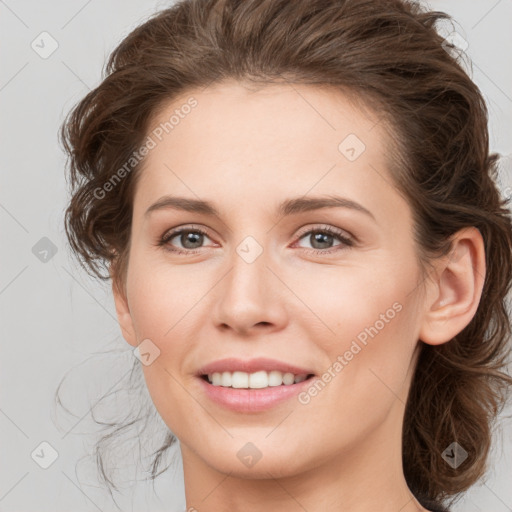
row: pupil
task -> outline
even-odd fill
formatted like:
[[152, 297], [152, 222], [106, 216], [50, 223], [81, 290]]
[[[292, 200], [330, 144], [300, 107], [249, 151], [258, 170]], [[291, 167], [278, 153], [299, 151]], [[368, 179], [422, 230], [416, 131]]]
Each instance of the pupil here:
[[[316, 244], [317, 241], [318, 242], [322, 245], [323, 244], [327, 244], [324, 246], [318, 248], [324, 248], [329, 247], [330, 242], [332, 242], [332, 235], [324, 233], [317, 233], [311, 236], [313, 236]], [[316, 245], [312, 243], [313, 247]]]
[[[196, 246], [192, 247], [191, 247], [187, 245], [190, 241], [192, 244], [199, 242], [197, 241], [201, 242], [202, 240], [203, 235], [200, 233], [189, 232], [187, 233], [182, 235], [182, 243], [184, 247], [189, 248], [193, 248], [191, 249], [197, 248]], [[199, 245], [200, 247], [200, 242]]]

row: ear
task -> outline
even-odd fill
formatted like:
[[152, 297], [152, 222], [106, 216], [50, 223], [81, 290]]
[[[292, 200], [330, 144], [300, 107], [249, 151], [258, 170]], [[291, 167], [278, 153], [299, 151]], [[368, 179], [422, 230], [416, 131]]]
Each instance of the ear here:
[[428, 284], [429, 292], [424, 296], [428, 298], [425, 303], [424, 315], [419, 335], [420, 340], [428, 344], [436, 345], [448, 342], [468, 325], [476, 313], [481, 297], [486, 273], [485, 248], [482, 236], [479, 230], [474, 227], [462, 229], [452, 237], [452, 248], [449, 254], [435, 263], [436, 268], [435, 277]]
[[124, 338], [128, 343], [134, 347], [138, 346], [137, 340], [126, 295], [123, 290], [120, 290], [116, 282], [111, 264], [109, 267], [109, 272], [112, 282], [112, 289], [118, 321]]

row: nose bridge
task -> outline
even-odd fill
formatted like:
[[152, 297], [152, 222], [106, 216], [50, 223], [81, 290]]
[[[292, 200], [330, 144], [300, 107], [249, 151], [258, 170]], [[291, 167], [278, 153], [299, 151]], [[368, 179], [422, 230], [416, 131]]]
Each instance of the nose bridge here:
[[238, 246], [234, 247], [230, 259], [230, 270], [223, 280], [219, 291], [216, 309], [216, 323], [225, 324], [238, 331], [246, 331], [258, 324], [281, 324], [284, 319], [284, 308], [281, 300], [282, 294], [277, 288], [280, 284], [267, 266], [272, 266], [270, 259], [270, 252], [265, 249], [261, 243], [251, 236], [246, 236]]
[[228, 300], [224, 302], [234, 301], [231, 307], [236, 306], [241, 312], [244, 310], [254, 310], [261, 309], [264, 302], [265, 287], [272, 287], [268, 278], [270, 273], [267, 267], [268, 263], [268, 252], [252, 237], [247, 237], [234, 249], [231, 259], [231, 271], [226, 284], [226, 288], [224, 298]]

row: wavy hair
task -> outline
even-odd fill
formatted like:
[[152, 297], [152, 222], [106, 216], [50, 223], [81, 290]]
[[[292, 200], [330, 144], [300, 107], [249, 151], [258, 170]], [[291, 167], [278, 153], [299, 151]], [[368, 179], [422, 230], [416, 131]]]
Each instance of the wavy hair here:
[[[112, 277], [113, 284], [124, 291], [130, 241], [133, 194], [142, 165], [141, 161], [101, 198], [97, 192], [143, 144], [155, 115], [165, 104], [190, 90], [231, 79], [262, 85], [283, 82], [335, 88], [369, 106], [389, 129], [396, 151], [390, 151], [391, 173], [395, 186], [407, 199], [413, 211], [418, 258], [426, 272], [432, 259], [449, 253], [451, 236], [464, 227], [477, 226], [484, 240], [487, 268], [481, 301], [471, 323], [447, 343], [435, 347], [423, 343], [406, 405], [402, 438], [404, 474], [409, 488], [424, 506], [440, 506], [469, 488], [486, 473], [494, 423], [506, 402], [512, 378], [504, 371], [510, 351], [510, 318], [506, 300], [512, 283], [512, 226], [510, 212], [498, 186], [498, 155], [489, 153], [488, 112], [481, 93], [468, 74], [455, 47], [437, 31], [439, 23], [452, 20], [446, 13], [428, 10], [416, 2], [404, 0], [182, 0], [154, 14], [132, 31], [109, 56], [101, 83], [71, 109], [59, 131], [68, 162], [71, 199], [65, 213], [65, 229], [71, 248], [86, 271], [103, 281]], [[442, 459], [442, 453], [454, 440], [469, 454], [466, 461], [455, 469]], [[162, 456], [176, 440], [170, 431], [154, 458], [150, 477], [155, 479]], [[98, 450], [98, 466], [105, 482], [113, 487], [102, 455]], [[127, 423], [110, 425], [114, 437]]]

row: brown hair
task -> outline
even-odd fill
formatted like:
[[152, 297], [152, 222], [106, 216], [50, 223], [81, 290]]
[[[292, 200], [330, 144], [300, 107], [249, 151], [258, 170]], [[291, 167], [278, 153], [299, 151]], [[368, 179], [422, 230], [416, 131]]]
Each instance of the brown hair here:
[[[438, 22], [451, 19], [446, 13], [428, 11], [410, 0], [183, 0], [149, 18], [122, 41], [109, 58], [102, 83], [90, 93], [69, 113], [60, 133], [68, 156], [72, 195], [65, 219], [67, 236], [83, 267], [102, 280], [110, 277], [100, 271], [112, 262], [114, 284], [124, 290], [129, 248], [133, 193], [142, 164], [138, 164], [100, 199], [97, 192], [141, 145], [149, 132], [151, 120], [162, 105], [192, 89], [231, 79], [261, 84], [283, 82], [331, 87], [354, 95], [380, 115], [390, 129], [397, 150], [392, 171], [397, 189], [407, 198], [413, 210], [419, 259], [426, 269], [430, 258], [449, 253], [451, 236], [463, 227], [478, 227], [485, 243], [487, 269], [481, 302], [471, 323], [449, 342], [438, 346], [423, 344], [406, 406], [403, 433], [403, 467], [408, 486], [422, 504], [436, 504], [469, 488], [486, 472], [493, 424], [504, 405], [512, 378], [503, 371], [510, 348], [510, 322], [505, 301], [512, 282], [512, 227], [510, 214], [496, 184], [498, 155], [489, 153], [486, 106], [481, 94], [453, 52], [453, 48], [437, 31]], [[442, 458], [442, 453], [454, 440], [468, 453], [467, 460], [455, 469]], [[153, 463], [153, 479], [159, 458], [175, 440], [170, 432]]]

